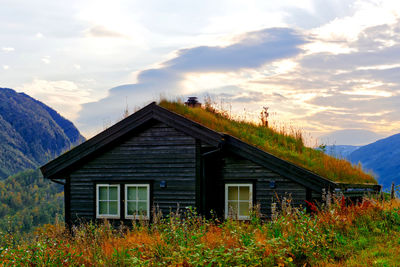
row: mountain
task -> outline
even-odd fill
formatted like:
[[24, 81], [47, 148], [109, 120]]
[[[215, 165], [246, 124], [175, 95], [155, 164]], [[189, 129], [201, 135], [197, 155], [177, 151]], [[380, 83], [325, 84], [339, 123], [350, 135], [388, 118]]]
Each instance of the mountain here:
[[390, 188], [392, 182], [395, 182], [397, 185], [400, 184], [400, 134], [396, 134], [387, 138], [382, 139], [375, 142], [371, 144], [361, 147], [353, 152], [348, 156], [349, 160], [355, 163], [361, 162], [364, 169], [368, 170], [372, 170], [378, 177], [378, 182], [383, 185], [384, 189]]
[[360, 148], [360, 146], [344, 145], [329, 145], [331, 146], [326, 146], [324, 150], [326, 154], [339, 158], [346, 158], [353, 152]]
[[0, 179], [4, 179], [9, 176], [27, 168], [35, 168], [53, 158], [68, 149], [84, 141], [84, 138], [72, 123], [64, 118], [53, 109], [23, 93], [18, 93], [11, 89], [5, 88], [0, 88]]

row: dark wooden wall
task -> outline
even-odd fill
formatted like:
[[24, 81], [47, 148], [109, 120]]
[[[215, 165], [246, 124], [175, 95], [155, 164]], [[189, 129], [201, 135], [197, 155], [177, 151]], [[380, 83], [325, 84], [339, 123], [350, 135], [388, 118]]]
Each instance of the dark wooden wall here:
[[[254, 204], [259, 204], [262, 214], [269, 217], [271, 213], [271, 203], [275, 202], [280, 206], [277, 196], [281, 201], [284, 197], [290, 198], [294, 206], [305, 206], [305, 198], [310, 197], [315, 198], [319, 196], [316, 192], [312, 192], [301, 185], [249, 160], [239, 156], [218, 151], [214, 148], [201, 143], [194, 138], [162, 123], [154, 121], [140, 131], [127, 137], [119, 143], [112, 144], [109, 150], [104, 151], [83, 164], [70, 174], [68, 181], [68, 187], [70, 194], [69, 203], [66, 203], [66, 213], [70, 212], [72, 223], [78, 219], [94, 219], [96, 215], [95, 204], [96, 200], [95, 183], [149, 183], [151, 189], [150, 196], [151, 200], [150, 207], [159, 207], [164, 215], [176, 210], [178, 204], [183, 211], [187, 206], [198, 207], [200, 212], [207, 216], [210, 209], [216, 210], [219, 215], [223, 216], [225, 183], [253, 183]], [[166, 188], [160, 188], [160, 181], [166, 181]], [[216, 151], [203, 158], [202, 153]], [[270, 181], [275, 181], [275, 188], [270, 188]]]
[[[271, 214], [271, 203], [276, 202], [278, 206], [280, 206], [277, 195], [281, 201], [285, 197], [291, 199], [292, 205], [298, 207], [301, 205], [305, 208], [306, 191], [305, 187], [293, 181], [283, 177], [276, 173], [251, 161], [236, 155], [226, 155], [223, 157], [222, 174], [223, 183], [236, 182], [253, 183], [253, 195], [255, 198], [253, 202], [255, 204], [259, 204], [261, 213], [269, 218]], [[270, 188], [270, 182], [275, 181], [275, 188]]]
[[[165, 215], [176, 208], [178, 203], [181, 208], [196, 205], [196, 173], [200, 173], [196, 169], [196, 143], [195, 139], [162, 123], [154, 122], [151, 126], [139, 133], [134, 135], [100, 155], [87, 162], [70, 174], [70, 209], [73, 222], [78, 218], [85, 219], [92, 219], [96, 217], [95, 204], [95, 183], [108, 183], [114, 181], [130, 183], [150, 181], [151, 187], [151, 206], [158, 206]], [[167, 187], [161, 189], [159, 183], [165, 179]]]

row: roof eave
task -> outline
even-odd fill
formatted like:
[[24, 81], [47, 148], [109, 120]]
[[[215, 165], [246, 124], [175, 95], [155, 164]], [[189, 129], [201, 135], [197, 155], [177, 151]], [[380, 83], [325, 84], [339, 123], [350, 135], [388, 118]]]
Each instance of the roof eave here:
[[228, 146], [231, 146], [231, 150], [233, 153], [240, 154], [246, 158], [250, 159], [259, 164], [268, 168], [272, 168], [272, 170], [283, 176], [315, 191], [321, 192], [323, 188], [332, 189], [336, 188], [338, 185], [334, 182], [316, 174], [308, 170], [298, 166], [292, 163], [277, 157], [269, 153], [254, 146], [248, 144], [236, 138], [229, 135], [225, 135], [225, 139]]
[[160, 121], [185, 133], [216, 147], [220, 146], [223, 136], [219, 133], [208, 128], [181, 115], [163, 108], [153, 102], [126, 118], [81, 144], [67, 152], [44, 165], [40, 169], [45, 178], [54, 179], [62, 179], [66, 178], [73, 167], [81, 161], [103, 148], [112, 142], [133, 131], [145, 123], [153, 119]]

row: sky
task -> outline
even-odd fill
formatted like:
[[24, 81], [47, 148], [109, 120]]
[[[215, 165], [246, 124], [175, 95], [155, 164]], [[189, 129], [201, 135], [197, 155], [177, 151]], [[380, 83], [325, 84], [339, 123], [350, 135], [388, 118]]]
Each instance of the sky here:
[[269, 107], [271, 123], [277, 128], [300, 129], [309, 142], [343, 145], [361, 145], [400, 132], [400, 1], [365, 1], [333, 0], [277, 1], [253, 0], [151, 1], [102, 1], [0, 0], [0, 86], [26, 93], [52, 107], [75, 124], [85, 137], [90, 137], [121, 119], [127, 106], [131, 113], [143, 106], [162, 97], [173, 99], [197, 96], [201, 102], [209, 95], [219, 108], [226, 110], [238, 118], [257, 121], [263, 106]]

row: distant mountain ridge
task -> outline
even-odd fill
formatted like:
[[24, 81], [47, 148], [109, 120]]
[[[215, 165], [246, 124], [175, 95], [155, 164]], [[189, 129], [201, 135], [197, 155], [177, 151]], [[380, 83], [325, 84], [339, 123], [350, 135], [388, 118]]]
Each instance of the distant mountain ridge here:
[[396, 134], [391, 136], [377, 141], [368, 145], [361, 147], [350, 154], [348, 158], [351, 162], [356, 163], [361, 162], [364, 169], [371, 170], [378, 175], [378, 182], [383, 185], [383, 188], [389, 188], [394, 181], [396, 185], [400, 185], [400, 134]]
[[389, 189], [393, 181], [396, 185], [400, 185], [400, 134], [396, 134], [389, 137], [381, 139], [368, 145], [362, 146], [338, 145], [326, 146], [323, 150], [330, 155], [339, 158], [343, 158], [348, 160], [355, 164], [361, 163], [364, 170], [371, 171], [375, 174], [379, 184], [383, 185], [383, 189]]
[[20, 93], [8, 88], [0, 88], [0, 179], [4, 179], [9, 176], [27, 168], [35, 168], [75, 145], [80, 143], [85, 140], [74, 125], [48, 106], [24, 93]]

